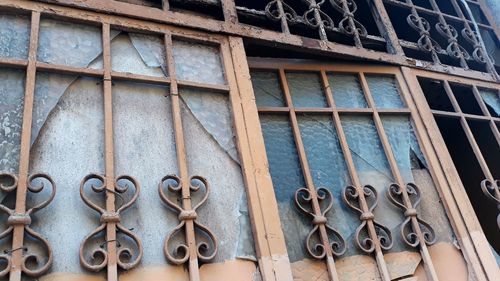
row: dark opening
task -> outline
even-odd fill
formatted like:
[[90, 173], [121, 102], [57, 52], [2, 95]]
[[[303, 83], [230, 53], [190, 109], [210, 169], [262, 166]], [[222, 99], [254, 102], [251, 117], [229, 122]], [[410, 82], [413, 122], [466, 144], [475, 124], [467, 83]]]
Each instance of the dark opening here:
[[443, 111], [454, 112], [453, 107], [445, 91], [442, 81], [425, 78], [419, 77], [418, 80], [428, 103], [431, 109]]
[[483, 173], [466, 136], [460, 124], [459, 119], [435, 116], [436, 121], [451, 156], [477, 216], [489, 242], [498, 254], [500, 254], [500, 235], [498, 235], [498, 228], [496, 220], [497, 213], [497, 206], [487, 199], [481, 190], [480, 185], [481, 181], [485, 179], [485, 175]]
[[468, 123], [485, 160], [487, 163], [490, 171], [495, 179], [500, 179], [500, 148], [499, 144], [494, 135], [488, 121], [468, 120]]
[[483, 115], [478, 103], [473, 93], [472, 87], [463, 85], [455, 84], [450, 83], [450, 86], [455, 97], [463, 113], [478, 115]]

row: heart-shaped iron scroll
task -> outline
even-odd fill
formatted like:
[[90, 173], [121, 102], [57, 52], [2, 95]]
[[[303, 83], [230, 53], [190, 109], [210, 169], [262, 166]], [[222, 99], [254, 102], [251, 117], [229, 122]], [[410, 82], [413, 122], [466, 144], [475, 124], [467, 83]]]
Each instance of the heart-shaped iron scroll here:
[[[141, 241], [136, 235], [126, 228], [120, 222], [121, 213], [131, 206], [137, 200], [140, 191], [140, 187], [135, 179], [129, 176], [121, 176], [115, 179], [111, 188], [106, 183], [106, 177], [95, 174], [90, 174], [83, 179], [80, 186], [80, 195], [85, 204], [96, 211], [100, 214], [100, 226], [91, 233], [85, 237], [80, 247], [80, 261], [83, 267], [90, 271], [96, 272], [100, 271], [109, 265], [109, 260], [116, 260], [117, 265], [122, 269], [128, 270], [138, 265], [141, 260], [143, 254]], [[108, 196], [107, 192], [115, 195], [115, 201], [112, 207], [108, 206], [103, 207], [86, 194], [86, 189], [90, 186], [91, 191], [96, 195], [103, 197], [104, 201]], [[116, 243], [116, 252], [109, 252], [108, 247], [110, 243]], [[101, 243], [91, 243], [103, 236], [106, 240]], [[132, 192], [130, 199], [126, 201], [123, 196], [129, 192]], [[126, 242], [133, 242], [135, 250], [125, 245]], [[114, 238], [109, 237], [111, 232]], [[127, 238], [120, 239], [123, 235]], [[132, 185], [133, 191], [130, 190]]]
[[[496, 180], [494, 181], [487, 179], [486, 179], [481, 182], [481, 188], [483, 192], [489, 200], [490, 200], [497, 205], [499, 211], [500, 209], [500, 180]], [[500, 231], [500, 213], [497, 217], [497, 224]]]
[[[343, 200], [348, 207], [360, 214], [361, 225], [357, 229], [355, 234], [357, 246], [366, 253], [371, 253], [375, 251], [375, 239], [378, 240], [381, 249], [388, 250], [392, 247], [393, 243], [392, 234], [390, 230], [376, 221], [373, 212], [378, 203], [378, 194], [375, 188], [370, 185], [363, 186], [361, 194], [355, 186], [350, 185], [345, 187], [342, 194], [343, 196]], [[376, 237], [372, 237], [368, 228], [372, 226], [368, 225], [372, 223], [376, 233]]]
[[[210, 187], [206, 179], [200, 176], [194, 176], [189, 179], [188, 186], [184, 186], [180, 178], [175, 175], [168, 175], [163, 178], [159, 185], [159, 194], [162, 201], [178, 213], [178, 219], [180, 223], [167, 235], [164, 246], [164, 251], [167, 259], [170, 263], [178, 265], [186, 263], [190, 259], [196, 258], [203, 262], [209, 262], [216, 256], [218, 249], [218, 241], [214, 234], [205, 226], [197, 222], [197, 211], [208, 199], [210, 191]], [[200, 200], [192, 208], [194, 193], [203, 192]], [[184, 231], [186, 235], [174, 241], [174, 237], [181, 235]], [[194, 241], [188, 241], [187, 236], [192, 237]], [[196, 257], [193, 256], [189, 253], [196, 253]], [[189, 247], [196, 247], [195, 249]]]
[[[309, 254], [316, 259], [322, 259], [326, 257], [328, 252], [325, 246], [328, 245], [331, 251], [332, 255], [337, 256], [343, 255], [346, 250], [346, 246], [345, 241], [341, 234], [328, 224], [326, 214], [332, 209], [333, 203], [333, 196], [329, 190], [321, 187], [316, 190], [314, 195], [308, 188], [299, 188], [295, 193], [294, 199], [296, 205], [300, 211], [312, 218], [313, 229], [309, 233], [306, 239], [305, 245]], [[326, 207], [321, 207], [321, 202], [323, 202]], [[316, 211], [314, 205], [318, 206]]]
[[[405, 219], [401, 226], [401, 234], [405, 243], [412, 247], [416, 247], [421, 243], [422, 239], [426, 245], [430, 245], [434, 244], [436, 240], [436, 236], [434, 231], [430, 224], [419, 218], [416, 208], [418, 207], [421, 201], [421, 194], [419, 189], [414, 183], [408, 183], [404, 189], [397, 184], [391, 184], [388, 190], [388, 197], [392, 203], [404, 211]], [[404, 200], [404, 196], [408, 196], [408, 200]], [[416, 223], [412, 223], [412, 220], [416, 220]]]
[[[56, 192], [56, 186], [51, 177], [45, 174], [39, 173], [28, 177], [26, 185], [26, 192], [23, 198], [18, 198], [19, 194], [16, 194], [16, 206], [14, 210], [1, 203], [0, 206], [0, 211], [8, 215], [7, 224], [7, 229], [0, 233], [0, 240], [11, 236], [13, 240], [13, 248], [0, 255], [0, 260], [2, 260], [5, 266], [0, 272], [0, 277], [6, 276], [15, 268], [20, 268], [23, 273], [32, 277], [37, 277], [47, 272], [52, 264], [53, 260], [52, 250], [48, 240], [31, 228], [30, 225], [32, 221], [32, 215], [44, 208], [53, 200]], [[13, 174], [0, 174], [0, 178], [1, 182], [10, 182], [6, 184], [0, 182], [0, 188], [3, 193], [7, 194], [18, 191], [19, 185], [18, 177]], [[16, 239], [14, 239], [15, 234], [24, 236], [26, 234], [36, 243], [42, 245], [46, 253], [46, 257], [42, 257], [39, 253], [33, 251], [23, 244], [17, 245]], [[28, 199], [33, 195], [43, 193], [47, 186], [50, 186], [48, 197], [31, 207], [27, 206]], [[22, 252], [20, 260], [16, 260], [13, 255], [17, 250]], [[22, 213], [16, 212], [20, 203], [25, 211]], [[35, 268], [30, 267], [35, 264]]]

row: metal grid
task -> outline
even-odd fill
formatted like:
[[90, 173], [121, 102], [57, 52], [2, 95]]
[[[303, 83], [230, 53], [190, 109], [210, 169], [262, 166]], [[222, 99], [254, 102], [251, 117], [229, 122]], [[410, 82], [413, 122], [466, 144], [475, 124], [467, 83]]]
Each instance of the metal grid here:
[[[305, 241], [306, 248], [313, 258], [325, 261], [328, 271], [329, 280], [335, 281], [339, 279], [335, 266], [334, 259], [345, 251], [345, 242], [341, 235], [331, 227], [335, 222], [329, 222], [325, 215], [331, 208], [331, 202], [325, 210], [320, 207], [320, 202], [324, 200], [331, 200], [332, 196], [328, 189], [316, 187], [313, 180], [297, 119], [297, 114], [303, 113], [316, 114], [330, 114], [335, 126], [351, 180], [353, 184], [344, 188], [343, 193], [343, 200], [348, 207], [359, 214], [361, 223], [355, 235], [356, 243], [362, 251], [375, 257], [381, 279], [387, 281], [391, 280], [384, 256], [384, 251], [389, 250], [393, 244], [391, 232], [384, 226], [376, 222], [373, 212], [377, 204], [379, 196], [373, 186], [362, 184], [354, 163], [353, 156], [345, 135], [340, 116], [346, 114], [372, 116], [393, 176], [396, 182], [387, 188], [387, 194], [394, 205], [401, 208], [406, 219], [401, 226], [403, 241], [410, 246], [419, 249], [429, 280], [437, 281], [438, 278], [430, 255], [427, 246], [433, 244], [436, 238], [431, 226], [419, 217], [416, 208], [420, 201], [420, 192], [418, 187], [411, 183], [405, 183], [402, 176], [394, 154], [383, 126], [381, 116], [388, 115], [394, 115], [413, 116], [413, 112], [408, 106], [410, 102], [409, 95], [401, 84], [403, 76], [396, 70], [392, 69], [376, 68], [371, 71], [358, 67], [343, 66], [329, 67], [324, 66], [275, 64], [256, 60], [251, 63], [250, 68], [257, 70], [273, 70], [279, 72], [279, 79], [285, 99], [286, 105], [282, 107], [258, 107], [259, 114], [287, 114], [291, 123], [293, 135], [299, 157], [303, 175], [305, 179], [306, 187], [298, 189], [295, 196], [295, 201], [299, 209], [311, 216], [313, 228]], [[319, 73], [321, 77], [322, 89], [328, 106], [324, 108], [312, 108], [294, 107], [285, 71], [305, 71]], [[365, 99], [368, 103], [368, 108], [356, 109], [337, 108], [332, 93], [333, 89], [329, 83], [326, 72], [357, 74], [359, 78]], [[407, 107], [400, 109], [381, 109], [377, 108], [366, 79], [366, 74], [380, 74], [391, 75], [397, 79], [401, 95]], [[317, 245], [310, 245], [312, 235], [319, 235], [321, 244]], [[304, 200], [313, 207], [309, 212], [304, 205]], [[368, 239], [363, 240], [361, 232], [367, 232]], [[316, 254], [314, 249], [322, 249]], [[326, 233], [333, 231], [333, 236]]]
[[[87, 25], [101, 26], [103, 50], [103, 69], [80, 68], [64, 65], [50, 64], [37, 61], [38, 38], [41, 16], [51, 16], [39, 11], [31, 11], [31, 32], [28, 60], [0, 58], [0, 66], [26, 69], [26, 79], [25, 98], [21, 142], [21, 153], [18, 175], [1, 174], [2, 178], [6, 178], [14, 182], [8, 186], [0, 186], [4, 192], [16, 191], [16, 207], [13, 211], [0, 204], [1, 209], [10, 215], [8, 222], [10, 227], [1, 235], [5, 237], [10, 235], [13, 239], [11, 251], [0, 258], [7, 261], [7, 268], [0, 273], [3, 276], [9, 275], [9, 280], [13, 281], [22, 280], [22, 275], [39, 276], [47, 272], [51, 265], [53, 258], [48, 241], [29, 227], [31, 220], [30, 215], [49, 204], [55, 195], [55, 183], [49, 176], [44, 174], [29, 175], [31, 126], [33, 113], [36, 74], [41, 71], [95, 77], [103, 80], [105, 152], [105, 175], [90, 174], [81, 181], [80, 191], [83, 201], [100, 214], [100, 226], [83, 239], [80, 250], [80, 260], [83, 267], [96, 272], [107, 269], [107, 280], [118, 280], [119, 269], [128, 270], [138, 265], [142, 256], [142, 247], [140, 238], [120, 223], [120, 214], [134, 203], [139, 195], [140, 188], [139, 183], [130, 175], [115, 176], [114, 156], [113, 109], [112, 81], [129, 81], [169, 86], [170, 92], [166, 93], [171, 100], [179, 175], [169, 175], [162, 179], [159, 185], [159, 191], [161, 200], [178, 212], [179, 224], [167, 237], [165, 244], [165, 253], [168, 261], [174, 264], [188, 263], [190, 277], [192, 281], [200, 280], [199, 267], [200, 260], [207, 263], [217, 254], [217, 239], [207, 227], [198, 223], [196, 211], [209, 197], [209, 183], [201, 176], [189, 176], [187, 163], [178, 87], [215, 91], [230, 94], [230, 85], [214, 85], [180, 80], [176, 79], [172, 38], [194, 42], [218, 47], [224, 67], [231, 73], [231, 65], [223, 54], [228, 54], [227, 42], [221, 37], [213, 36], [205, 36], [164, 26], [123, 23], [118, 20], [113, 22], [106, 21], [102, 22], [99, 18], [83, 21]], [[168, 66], [169, 77], [165, 78], [111, 71], [110, 28], [158, 35], [163, 36]], [[47, 250], [46, 263], [35, 269], [28, 268], [25, 263], [33, 257], [22, 241], [26, 233], [38, 240]], [[92, 237], [100, 233], [105, 233], [105, 243], [91, 253], [102, 258], [100, 262], [92, 263], [84, 253]], [[31, 193], [35, 193], [50, 185], [52, 189], [51, 196], [44, 202], [27, 210], [26, 197]], [[83, 188], [90, 185], [96, 194], [105, 197], [105, 206], [100, 206], [86, 195]], [[134, 254], [132, 249], [121, 247], [118, 234], [128, 236], [136, 245], [138, 251]], [[176, 246], [169, 238], [180, 230], [185, 234], [185, 242]], [[116, 203], [116, 197], [133, 188], [133, 197], [127, 202]], [[195, 206], [192, 205], [190, 194], [194, 192], [204, 192], [203, 200]], [[196, 241], [200, 231], [205, 233], [209, 239], [208, 243], [200, 243]], [[172, 248], [185, 250], [180, 257], [168, 251]], [[58, 16], [58, 20], [71, 22], [76, 20], [68, 17]], [[180, 204], [170, 201], [171, 195], [181, 198]], [[133, 256], [133, 260], [124, 260], [124, 256]], [[45, 185], [36, 184], [41, 180], [45, 180]], [[231, 75], [228, 83], [234, 83]], [[174, 179], [175, 183], [167, 182]]]

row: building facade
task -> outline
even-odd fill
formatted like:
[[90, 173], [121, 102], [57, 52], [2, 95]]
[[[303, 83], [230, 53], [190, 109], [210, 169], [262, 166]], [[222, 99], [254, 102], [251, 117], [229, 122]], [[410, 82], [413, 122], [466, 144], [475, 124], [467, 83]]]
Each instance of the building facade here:
[[108, 281], [155, 281], [159, 280], [200, 281], [346, 281], [350, 280], [451, 281], [500, 281], [500, 54], [499, 3], [494, 0], [50, 0], [36, 1], [2, 0], [0, 8], [0, 280]]

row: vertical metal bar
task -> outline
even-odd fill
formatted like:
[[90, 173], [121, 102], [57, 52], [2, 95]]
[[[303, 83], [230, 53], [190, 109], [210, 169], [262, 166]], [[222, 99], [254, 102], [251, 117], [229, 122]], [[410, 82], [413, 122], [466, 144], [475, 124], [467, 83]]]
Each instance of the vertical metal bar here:
[[[306, 186], [312, 198], [311, 202], [314, 214], [318, 217], [322, 217], [323, 215], [319, 204], [317, 192], [314, 184], [306, 154], [300, 131], [292, 99], [286, 78], [284, 69], [280, 67], [279, 75], [288, 108], [290, 109], [289, 114], [292, 126], [293, 133], [304, 177], [306, 182]], [[326, 252], [326, 263], [330, 281], [340, 281], [335, 266], [332, 250], [331, 250], [328, 236], [326, 228], [324, 224], [320, 224], [319, 227], [321, 241]]]
[[[16, 194], [16, 201], [15, 212], [18, 214], [26, 214], [26, 199], [29, 168], [31, 131], [32, 125], [34, 98], [36, 71], [36, 66], [40, 17], [40, 12], [34, 10], [31, 14], [31, 26], [30, 41], [28, 57], [28, 63], [26, 77], [23, 117], [20, 152], [19, 179]], [[24, 244], [24, 239], [25, 225], [21, 224], [14, 225], [12, 247], [12, 261], [11, 270], [9, 278], [10, 281], [20, 281], [22, 273], [23, 255], [22, 249]]]
[[290, 32], [287, 19], [283, 5], [282, 0], [278, 0], [277, 2], [277, 6], [279, 11], [279, 13], [281, 16], [280, 20], [282, 32], [286, 34], [290, 34]]
[[221, 2], [225, 21], [231, 23], [236, 23], [238, 22], [238, 18], [235, 4], [234, 0], [222, 0], [222, 2]]
[[[322, 82], [326, 93], [327, 103], [333, 110], [332, 116], [335, 126], [343, 154], [345, 159], [349, 174], [353, 184], [358, 191], [361, 210], [365, 213], [369, 213], [370, 211], [362, 188], [362, 184], [359, 178], [347, 140], [341, 123], [340, 114], [339, 114], [333, 98], [333, 90], [329, 82], [326, 72], [323, 69], [321, 72]], [[380, 275], [383, 281], [389, 281], [391, 280], [386, 261], [385, 261], [383, 253], [374, 224], [373, 220], [367, 220], [368, 233], [375, 245], [375, 257]]]
[[170, 9], [170, 5], [169, 0], [163, 0], [162, 3], [162, 10], [165, 11], [169, 11]]
[[375, 0], [371, 1], [367, 1], [370, 6], [373, 14], [376, 20], [376, 23], [379, 29], [383, 34], [387, 44], [387, 48], [389, 52], [397, 55], [404, 56], [404, 52], [400, 44], [396, 33], [383, 2], [382, 0]]
[[460, 114], [460, 122], [463, 129], [476, 157], [485, 176], [487, 178], [494, 181], [492, 174], [487, 164], [468, 124], [466, 118], [465, 118], [457, 100], [456, 99], [450, 86], [448, 81], [444, 81], [444, 87], [447, 94], [450, 100], [455, 111]]
[[[185, 148], [185, 143], [180, 104], [173, 52], [173, 45], [172, 36], [169, 32], [165, 34], [165, 42], [169, 75], [171, 79], [170, 92], [173, 122], [176, 147], [177, 161], [179, 173], [179, 177], [181, 181], [182, 191], [182, 207], [186, 210], [191, 210], [190, 181]], [[200, 281], [200, 277], [197, 253], [197, 248], [195, 239], [194, 220], [185, 220], [186, 228], [185, 230], [186, 240], [189, 250], [189, 275], [190, 281]]]
[[[373, 117], [383, 148], [388, 160], [392, 174], [395, 176], [397, 184], [401, 187], [403, 202], [407, 209], [413, 209], [414, 207], [406, 189], [406, 184], [403, 179], [389, 141], [385, 132], [382, 121], [372, 96], [364, 73], [360, 73], [361, 84], [369, 105], [373, 110]], [[416, 216], [411, 216], [411, 222], [413, 230], [416, 234], [420, 243], [419, 242], [420, 251], [428, 277], [431, 281], [438, 281], [438, 278], [423, 235]]]
[[[104, 121], [105, 143], [105, 174], [106, 186], [109, 192], [106, 192], [106, 210], [111, 213], [115, 213], [115, 180], [114, 157], [113, 128], [112, 94], [110, 40], [110, 27], [109, 23], [103, 23], [102, 30], [104, 81], [103, 80], [104, 102]], [[108, 222], [106, 226], [106, 237], [108, 252], [107, 275], [107, 281], [118, 281], [118, 276], [116, 240], [116, 222]]]

